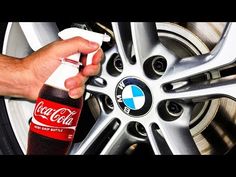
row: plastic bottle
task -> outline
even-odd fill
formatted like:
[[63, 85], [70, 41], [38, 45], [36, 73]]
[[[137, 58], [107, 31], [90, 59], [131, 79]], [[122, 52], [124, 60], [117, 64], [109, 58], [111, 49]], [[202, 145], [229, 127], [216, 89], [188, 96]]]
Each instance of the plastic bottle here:
[[[62, 59], [61, 63], [58, 67], [47, 80], [41, 89], [38, 97], [36, 103], [33, 114], [32, 120], [30, 126], [28, 137], [28, 142], [27, 155], [37, 155], [41, 154], [54, 155], [64, 155], [68, 154], [71, 147], [75, 132], [79, 119], [81, 111], [83, 104], [83, 97], [78, 99], [74, 99], [70, 98], [68, 94], [68, 90], [65, 88], [64, 83], [67, 78], [75, 76], [79, 72], [80, 58], [80, 53], [77, 53], [66, 58]], [[79, 36], [91, 41], [96, 42], [101, 45], [103, 41], [109, 41], [110, 37], [105, 34], [101, 34], [77, 28], [68, 28], [58, 33], [59, 37], [65, 40], [77, 36]], [[93, 56], [96, 52], [93, 52], [87, 55], [87, 64], [91, 64]]]

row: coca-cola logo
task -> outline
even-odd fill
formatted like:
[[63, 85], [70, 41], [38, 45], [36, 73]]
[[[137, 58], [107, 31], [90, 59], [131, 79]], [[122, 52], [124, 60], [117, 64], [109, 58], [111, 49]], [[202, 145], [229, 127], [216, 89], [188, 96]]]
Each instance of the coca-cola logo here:
[[36, 117], [40, 117], [44, 119], [46, 119], [52, 122], [56, 122], [55, 123], [64, 125], [71, 126], [73, 122], [73, 116], [77, 114], [77, 112], [75, 111], [73, 111], [68, 108], [61, 107], [61, 108], [56, 109], [46, 106], [45, 105], [44, 101], [40, 101], [36, 106], [34, 110], [34, 116]]

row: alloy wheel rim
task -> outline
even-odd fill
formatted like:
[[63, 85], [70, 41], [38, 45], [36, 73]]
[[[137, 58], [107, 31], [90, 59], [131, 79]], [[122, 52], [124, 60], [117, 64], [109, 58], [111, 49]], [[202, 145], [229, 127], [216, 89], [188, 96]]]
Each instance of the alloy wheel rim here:
[[[129, 115], [120, 112], [118, 113], [110, 110], [113, 108], [119, 110], [121, 108], [116, 104], [114, 93], [115, 95], [115, 87], [107, 90], [113, 94], [111, 98], [113, 105], [108, 110], [104, 104], [101, 95], [107, 95], [105, 91], [107, 87], [100, 88], [99, 86], [100, 91], [98, 92], [97, 91], [94, 85], [89, 84], [87, 87], [87, 91], [92, 93], [100, 93], [96, 95], [97, 101], [100, 106], [100, 117], [90, 132], [85, 140], [75, 145], [70, 154], [84, 154], [88, 153], [93, 150], [92, 143], [88, 141], [92, 140], [96, 140], [97, 136], [93, 134], [95, 129], [100, 133], [109, 125], [113, 131], [110, 136], [110, 141], [104, 140], [107, 144], [101, 149], [100, 154], [113, 154], [120, 153], [120, 149], [112, 148], [118, 145], [123, 145], [120, 147], [124, 149], [132, 144], [150, 142], [152, 148], [155, 154], [162, 154], [168, 153], [171, 151], [164, 152], [165, 150], [161, 149], [156, 141], [159, 138], [168, 137], [172, 137], [172, 132], [169, 136], [169, 132], [165, 132], [165, 128], [167, 127], [175, 129], [176, 126], [172, 127], [172, 125], [164, 120], [160, 119], [158, 123], [150, 124], [145, 123], [148, 119], [148, 118], [144, 121], [138, 121], [138, 122], [134, 119], [130, 119]], [[140, 49], [142, 51], [144, 41], [137, 42], [140, 39], [136, 36], [140, 36], [140, 27], [137, 26], [141, 24], [144, 30], [149, 29], [147, 30], [154, 29], [149, 27], [147, 29], [144, 24], [132, 23], [131, 24], [132, 27], [120, 24], [113, 24], [113, 28], [115, 35], [116, 39], [117, 47], [118, 48], [114, 47], [105, 53], [106, 55], [106, 60], [103, 64], [103, 68], [100, 76], [104, 77], [109, 76], [110, 73], [106, 72], [107, 60], [109, 58], [115, 53], [118, 53], [117, 48], [121, 57], [123, 62], [124, 58], [128, 58], [124, 55], [132, 55], [138, 53]], [[176, 67], [178, 72], [180, 72], [180, 63], [176, 62], [178, 64], [174, 65], [176, 60], [176, 56], [171, 52], [166, 51], [165, 46], [161, 44], [157, 50], [163, 50], [167, 52], [163, 58], [173, 58], [172, 64], [168, 63], [166, 74], [162, 75], [158, 79], [159, 84], [154, 83], [152, 78], [146, 77], [146, 73], [143, 72], [141, 65], [138, 67], [141, 68], [142, 74], [139, 73], [130, 75], [126, 75], [121, 73], [119, 76], [113, 77], [117, 79], [116, 81], [112, 80], [108, 80], [110, 85], [116, 86], [119, 81], [117, 78], [121, 80], [126, 76], [131, 77], [135, 77], [142, 78], [139, 80], [145, 80], [145, 83], [149, 88], [156, 87], [162, 88], [165, 84], [180, 79], [176, 76], [172, 74], [175, 74], [169, 70], [172, 66]], [[6, 98], [5, 100], [11, 122], [12, 122], [13, 130], [19, 129], [18, 133], [14, 133], [19, 137], [16, 139], [21, 139], [23, 143], [19, 143], [23, 151], [26, 146], [25, 139], [27, 136], [27, 128], [28, 124], [26, 120], [22, 121], [16, 125], [16, 122], [14, 127], [14, 121], [16, 120], [11, 120], [11, 117], [15, 117], [15, 115], [19, 113], [20, 107], [27, 107], [20, 115], [26, 115], [25, 111], [29, 115], [31, 114], [29, 110], [33, 108], [33, 103], [30, 103], [24, 100], [10, 99]], [[176, 124], [184, 125], [186, 129], [183, 129], [183, 133], [180, 138], [178, 135], [175, 139], [180, 139], [171, 143], [169, 139], [167, 145], [166, 142], [159, 145], [160, 146], [164, 146], [167, 150], [169, 146], [173, 154], [190, 154], [198, 152], [198, 149], [202, 150], [198, 144], [198, 148], [195, 147], [192, 139], [191, 141], [191, 135], [186, 127], [188, 126], [185, 119], [180, 117], [176, 122]], [[206, 101], [203, 96], [204, 94], [202, 90], [197, 93], [192, 90], [185, 90], [186, 88], [182, 89], [184, 90], [179, 89], [177, 93], [172, 91], [167, 92], [162, 89], [159, 90], [159, 95], [163, 93], [165, 99], [161, 100], [159, 97], [159, 102], [165, 100], [174, 100], [178, 99], [186, 101], [187, 99], [187, 102], [200, 95], [201, 101]], [[223, 67], [232, 63], [233, 59], [225, 61], [225, 63], [221, 63], [217, 63], [213, 66], [205, 65], [210, 67], [206, 67], [204, 72], [202, 68], [201, 70], [195, 73], [207, 73], [211, 72], [210, 80], [218, 77], [218, 70], [215, 74], [214, 70]], [[27, 44], [27, 40], [22, 36], [21, 42], [26, 40], [25, 45], [24, 52], [18, 53], [12, 53], [13, 47], [12, 48], [8, 46], [9, 42], [6, 42], [5, 47], [5, 54], [8, 54], [19, 57], [23, 57], [32, 52], [32, 50]], [[202, 89], [211, 90], [211, 94], [214, 91], [217, 95], [217, 97], [221, 95], [225, 95], [234, 99], [234, 95], [223, 92], [222, 88], [229, 90], [227, 87], [232, 88], [234, 82], [226, 82], [219, 85], [213, 83], [213, 85], [208, 83], [211, 86], [219, 88], [223, 93], [217, 93], [217, 90], [212, 90], [207, 86]], [[121, 45], [123, 38], [118, 36], [126, 35], [124, 33], [125, 29], [131, 32], [131, 37], [127, 37], [132, 40], [130, 41], [136, 40], [136, 46], [129, 51], [127, 49], [130, 43]], [[229, 50], [228, 45], [228, 40], [231, 44], [233, 41], [228, 39], [233, 36], [232, 29], [234, 28], [234, 24], [227, 26], [227, 29], [223, 37], [227, 39], [225, 43], [217, 46]], [[219, 52], [222, 56], [224, 53], [218, 51], [221, 51], [216, 49], [206, 57], [206, 55], [199, 55], [205, 59], [208, 57], [213, 60], [211, 57], [214, 56], [215, 58], [219, 57]], [[184, 102], [180, 105], [184, 108], [183, 115], [186, 116], [191, 112], [191, 108]], [[189, 146], [179, 146], [180, 142], [182, 142], [182, 135], [186, 135], [187, 134], [189, 138], [186, 143], [191, 145]], [[135, 124], [131, 126], [140, 131], [137, 136], [134, 132], [130, 133], [130, 128], [130, 124]], [[160, 117], [158, 110], [151, 108], [150, 113], [154, 114]], [[218, 100], [213, 109], [213, 115], [207, 115], [214, 117], [215, 112], [218, 108]], [[184, 91], [190, 91], [193, 96], [188, 97]], [[231, 59], [232, 57], [234, 52], [230, 51], [230, 55], [224, 55]], [[201, 126], [195, 133], [200, 135], [202, 130]], [[152, 107], [158, 107], [157, 101], [155, 99]], [[155, 52], [149, 51], [150, 57], [152, 57]], [[207, 127], [210, 121], [206, 121], [206, 124], [202, 127]], [[152, 30], [150, 31], [153, 35], [156, 34], [156, 27], [155, 32]], [[128, 66], [132, 65], [132, 57], [129, 64], [127, 61]], [[18, 26], [10, 29], [15, 29], [21, 30]], [[118, 117], [117, 115], [122, 115], [122, 120]], [[15, 127], [21, 124], [22, 124], [21, 128], [17, 127]], [[144, 133], [142, 127], [147, 129]], [[194, 139], [198, 139], [202, 136], [198, 137], [194, 137]], [[206, 64], [200, 62], [199, 65]], [[187, 76], [187, 72], [182, 72]], [[25, 135], [20, 135], [23, 131]], [[147, 141], [146, 134], [148, 137], [149, 141]], [[151, 127], [149, 130], [145, 127]], [[156, 55], [160, 55], [159, 51]], [[209, 95], [207, 95], [207, 98], [210, 98]], [[9, 36], [5, 38], [12, 38]], [[201, 44], [200, 40], [197, 42]], [[138, 45], [141, 44], [142, 48]], [[175, 28], [179, 30], [179, 27]], [[16, 26], [18, 24], [13, 24]], [[123, 27], [123, 32], [121, 30]], [[147, 56], [143, 58], [148, 58]], [[184, 77], [179, 77], [182, 79]], [[164, 124], [160, 126], [159, 124]], [[163, 131], [158, 131], [161, 129]], [[194, 62], [192, 63], [189, 64], [194, 64]], [[46, 44], [44, 43], [42, 46]], [[156, 131], [152, 131], [155, 129]], [[142, 34], [146, 33], [141, 33]]]

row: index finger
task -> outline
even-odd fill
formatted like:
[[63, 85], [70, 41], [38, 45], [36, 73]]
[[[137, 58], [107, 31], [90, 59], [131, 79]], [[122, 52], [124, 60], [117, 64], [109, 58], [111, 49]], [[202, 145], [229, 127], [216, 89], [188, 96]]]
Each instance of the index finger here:
[[55, 56], [59, 58], [61, 57], [63, 58], [72, 55], [76, 53], [82, 53], [87, 54], [97, 50], [99, 47], [100, 46], [96, 43], [91, 41], [89, 41], [81, 37], [75, 37], [70, 39], [57, 41], [49, 45], [51, 45], [51, 49]]
[[[103, 58], [104, 60], [104, 54], [102, 49], [101, 48], [99, 49], [98, 50], [94, 55], [92, 60], [92, 64], [95, 65], [99, 64], [102, 60]], [[82, 56], [81, 61], [84, 67], [86, 65], [87, 57], [86, 56]]]

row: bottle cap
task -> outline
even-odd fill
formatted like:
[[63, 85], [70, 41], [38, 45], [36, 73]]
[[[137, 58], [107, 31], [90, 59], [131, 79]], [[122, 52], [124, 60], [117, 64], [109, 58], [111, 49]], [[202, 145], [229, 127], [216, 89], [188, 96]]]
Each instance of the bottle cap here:
[[[103, 41], [105, 42], [109, 42], [111, 38], [110, 37], [109, 35], [105, 34], [103, 34], [86, 30], [74, 27], [69, 28], [65, 29], [58, 33], [59, 37], [63, 39], [64, 40], [71, 38], [76, 37], [78, 36], [90, 41], [96, 42], [97, 43], [101, 46]], [[66, 58], [79, 62], [80, 57], [80, 53], [79, 53], [72, 55]], [[92, 63], [92, 58], [96, 51], [87, 55], [87, 65]]]

